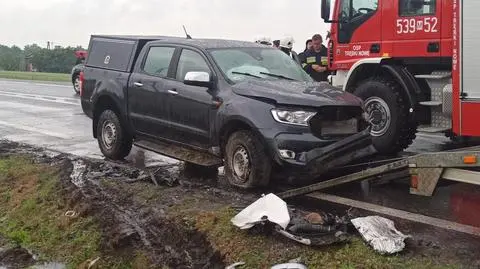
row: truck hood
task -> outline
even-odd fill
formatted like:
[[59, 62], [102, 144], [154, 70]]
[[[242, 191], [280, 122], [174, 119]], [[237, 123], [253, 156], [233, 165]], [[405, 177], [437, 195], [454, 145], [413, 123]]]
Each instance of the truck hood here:
[[325, 82], [297, 82], [282, 80], [269, 81], [255, 80], [247, 80], [234, 85], [233, 90], [234, 93], [242, 96], [258, 99], [267, 99], [281, 105], [307, 106], [311, 107], [332, 106], [362, 106], [362, 100], [352, 94], [345, 92]]

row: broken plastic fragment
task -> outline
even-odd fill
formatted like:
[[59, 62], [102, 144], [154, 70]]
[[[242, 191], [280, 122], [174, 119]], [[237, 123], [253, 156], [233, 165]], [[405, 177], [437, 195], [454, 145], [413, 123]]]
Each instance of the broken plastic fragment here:
[[396, 229], [393, 221], [379, 216], [369, 216], [367, 217], [356, 218], [351, 220], [352, 223], [362, 236], [365, 241], [373, 247], [373, 249], [382, 254], [391, 254], [396, 253], [401, 251], [405, 248], [405, 244], [404, 240], [412, 236], [405, 235]]
[[287, 204], [282, 199], [277, 196], [273, 194], [269, 194], [259, 199], [247, 207], [230, 220], [234, 225], [242, 229], [248, 229], [256, 225], [256, 224], [264, 222], [267, 218], [269, 222], [274, 223], [285, 229], [290, 221], [290, 216], [288, 211]]
[[236, 263], [235, 263], [226, 267], [225, 269], [235, 269], [239, 266], [241, 266], [245, 265], [245, 262], [238, 262]]
[[308, 268], [304, 265], [299, 263], [295, 263], [289, 262], [291, 263], [287, 263], [275, 265], [270, 268], [272, 269], [306, 269]]

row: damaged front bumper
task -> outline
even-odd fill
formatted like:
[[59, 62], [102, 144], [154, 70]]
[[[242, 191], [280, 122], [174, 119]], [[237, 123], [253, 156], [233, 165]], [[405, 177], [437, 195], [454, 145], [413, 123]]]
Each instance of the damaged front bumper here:
[[[336, 167], [344, 165], [361, 158], [375, 154], [376, 151], [372, 143], [369, 127], [363, 131], [327, 145], [315, 147], [298, 152], [296, 145], [297, 141], [292, 142], [280, 141], [277, 145], [278, 154], [284, 167], [289, 168], [282, 172], [293, 175], [313, 177], [318, 176]], [[292, 150], [284, 150], [288, 147]], [[278, 148], [279, 143], [282, 147]]]

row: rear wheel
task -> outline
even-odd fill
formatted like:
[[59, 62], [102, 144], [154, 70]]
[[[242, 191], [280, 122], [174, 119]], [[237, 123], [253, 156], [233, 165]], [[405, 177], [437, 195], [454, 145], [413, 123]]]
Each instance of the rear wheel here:
[[407, 148], [412, 143], [416, 136], [417, 125], [409, 120], [408, 115], [408, 107], [397, 83], [383, 78], [374, 78], [364, 82], [359, 85], [354, 94], [363, 99], [366, 112], [369, 116], [372, 126], [371, 134], [373, 139], [373, 143], [378, 152], [382, 154], [395, 154]]
[[124, 128], [121, 123], [119, 118], [115, 112], [111, 110], [106, 110], [101, 113], [97, 125], [97, 137], [99, 146], [104, 156], [110, 159], [115, 160], [120, 160], [126, 157], [130, 152], [133, 144], [132, 138], [127, 135]]
[[265, 186], [269, 184], [271, 174], [272, 162], [266, 153], [263, 145], [259, 139], [250, 131], [238, 131], [229, 136], [225, 149], [225, 175], [229, 183], [234, 186], [245, 189], [261, 186]]
[[81, 86], [80, 80], [80, 76], [81, 75], [78, 74], [74, 75], [73, 80], [73, 87], [76, 94], [79, 95], [80, 93], [80, 84]]

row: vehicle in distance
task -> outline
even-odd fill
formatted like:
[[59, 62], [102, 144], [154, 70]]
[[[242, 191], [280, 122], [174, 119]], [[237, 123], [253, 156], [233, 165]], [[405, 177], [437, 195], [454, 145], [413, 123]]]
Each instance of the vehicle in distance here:
[[81, 100], [83, 110], [93, 121], [93, 133], [103, 154], [109, 159], [122, 159], [128, 155], [133, 145], [184, 161], [187, 169], [192, 168], [197, 171], [214, 171], [224, 165], [227, 180], [232, 185], [242, 188], [248, 188], [265, 185], [278, 174], [293, 181], [311, 179], [334, 166], [345, 164], [354, 159], [371, 154], [373, 150], [368, 125], [365, 120], [361, 99], [324, 83], [314, 82], [295, 61], [279, 50], [250, 42], [221, 40], [189, 39], [175, 37], [91, 36], [89, 52], [83, 75]]
[[77, 59], [75, 66], [72, 68], [71, 73], [71, 79], [75, 93], [80, 95], [80, 75], [83, 70], [84, 66], [84, 62], [88, 54], [87, 51], [81, 50], [77, 50], [79, 51], [75, 51], [75, 56]]

